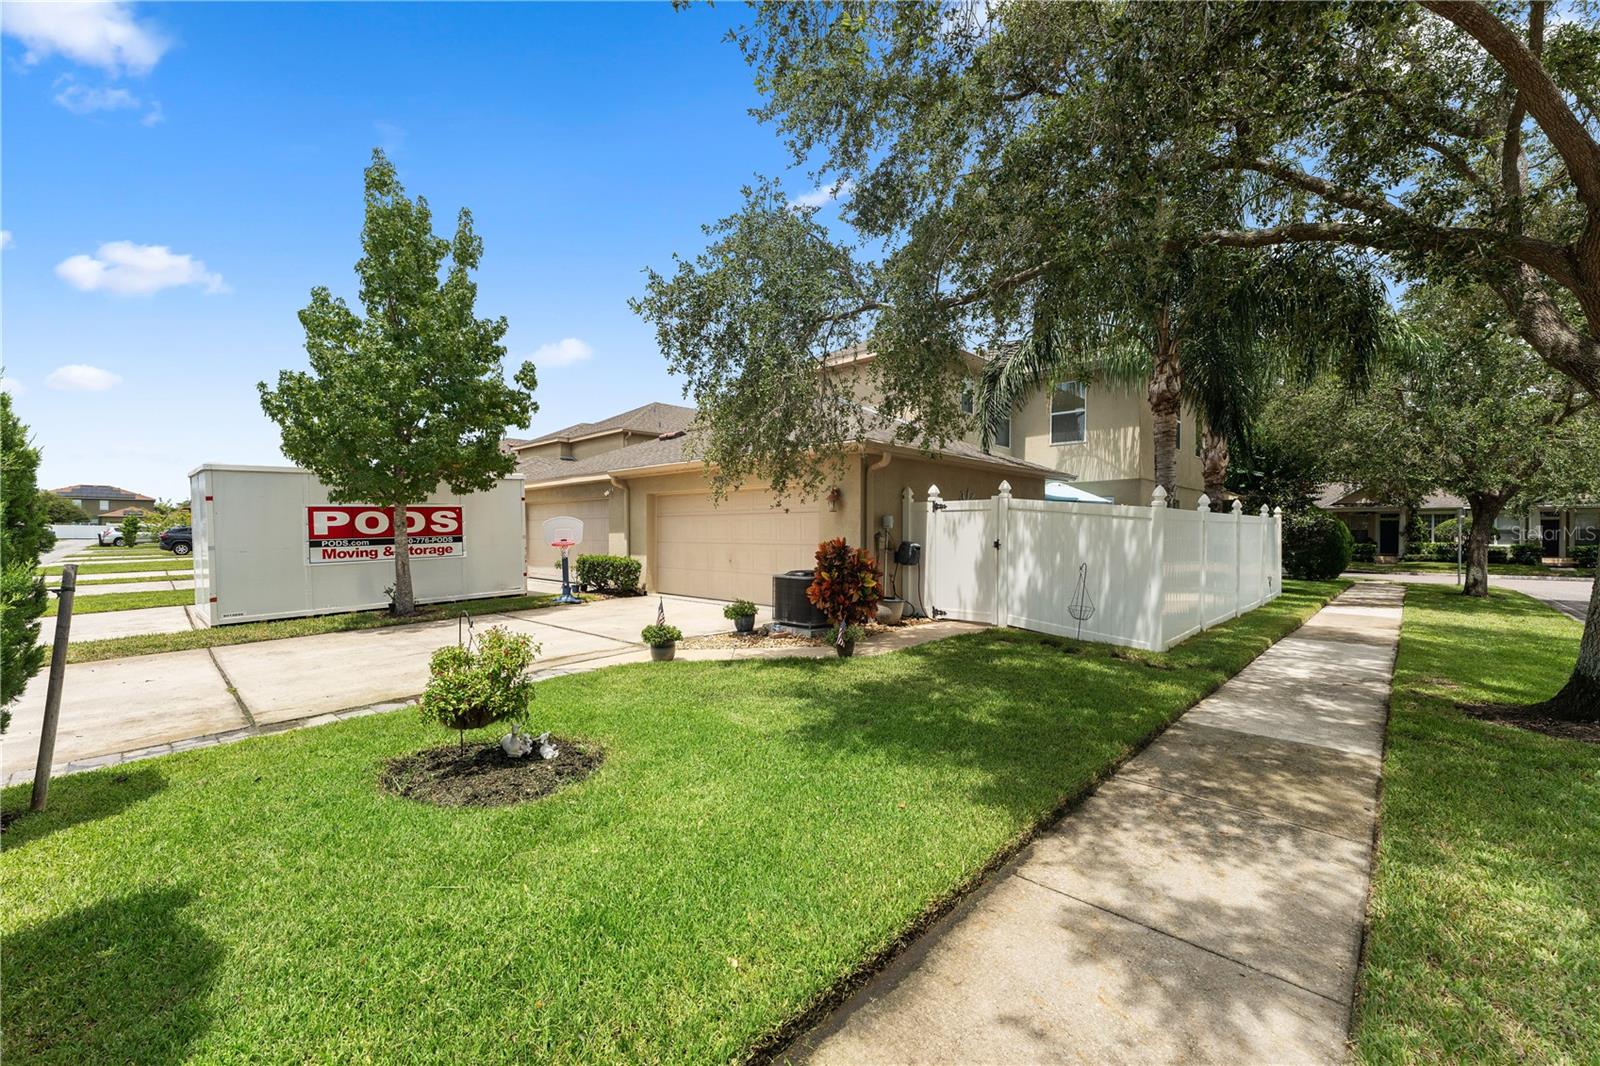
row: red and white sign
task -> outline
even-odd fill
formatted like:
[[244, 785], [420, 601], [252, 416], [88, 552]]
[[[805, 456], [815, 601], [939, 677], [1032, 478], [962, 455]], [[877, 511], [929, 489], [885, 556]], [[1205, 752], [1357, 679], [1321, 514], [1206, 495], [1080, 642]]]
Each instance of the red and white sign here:
[[[307, 506], [308, 563], [314, 564], [394, 561], [394, 517], [392, 508], [364, 505], [328, 505]], [[412, 559], [465, 557], [462, 507], [447, 505], [418, 505], [407, 508], [407, 528], [409, 535], [409, 554]]]

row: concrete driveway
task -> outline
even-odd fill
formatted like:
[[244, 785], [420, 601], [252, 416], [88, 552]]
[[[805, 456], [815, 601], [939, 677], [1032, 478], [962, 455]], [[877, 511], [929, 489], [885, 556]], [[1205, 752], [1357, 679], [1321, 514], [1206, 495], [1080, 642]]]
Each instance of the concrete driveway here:
[[[54, 762], [57, 771], [90, 768], [131, 752], [198, 745], [234, 733], [242, 735], [328, 720], [411, 700], [424, 689], [431, 651], [457, 641], [457, 623], [448, 621], [347, 633], [338, 633], [71, 665], [67, 668]], [[728, 631], [720, 601], [650, 596], [482, 616], [474, 621], [480, 629], [497, 624], [530, 636], [542, 648], [535, 665], [542, 676], [649, 658], [638, 636], [663, 603], [668, 621], [692, 636]], [[17, 705], [0, 759], [0, 773], [7, 784], [32, 777], [47, 685], [43, 672], [32, 681]], [[74, 620], [74, 629], [93, 620], [155, 613], [142, 611], [86, 615]], [[157, 609], [182, 614], [182, 608]]]
[[[1590, 578], [1524, 577], [1504, 576], [1491, 573], [1489, 579], [1490, 588], [1507, 588], [1543, 601], [1559, 611], [1581, 622], [1585, 619], [1593, 584]], [[1456, 586], [1460, 586], [1453, 574], [1426, 573], [1368, 574], [1346, 573], [1343, 577], [1354, 580]]]

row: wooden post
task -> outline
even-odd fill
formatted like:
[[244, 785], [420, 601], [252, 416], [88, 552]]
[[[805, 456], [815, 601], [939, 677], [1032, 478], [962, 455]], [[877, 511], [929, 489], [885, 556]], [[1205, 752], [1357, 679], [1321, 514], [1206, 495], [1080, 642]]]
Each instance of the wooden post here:
[[44, 713], [30, 807], [34, 811], [45, 811], [57, 730], [62, 689], [66, 664], [78, 564], [64, 564], [61, 584], [58, 590], [59, 601]]

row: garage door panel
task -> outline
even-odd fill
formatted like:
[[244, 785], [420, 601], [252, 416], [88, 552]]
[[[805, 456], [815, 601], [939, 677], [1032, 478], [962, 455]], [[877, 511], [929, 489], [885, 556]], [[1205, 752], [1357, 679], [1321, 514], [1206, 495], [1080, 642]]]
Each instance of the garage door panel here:
[[529, 566], [537, 567], [560, 566], [560, 552], [543, 541], [542, 522], [554, 517], [567, 516], [580, 519], [584, 524], [583, 541], [573, 550], [573, 554], [604, 554], [609, 552], [609, 500], [603, 497], [593, 499], [552, 502], [529, 500], [526, 505]]
[[656, 497], [656, 550], [655, 583], [659, 591], [721, 599], [747, 598], [761, 604], [770, 601], [772, 574], [811, 565], [816, 550], [818, 517], [814, 507], [790, 505], [788, 511], [772, 507], [770, 497], [757, 491], [731, 494], [721, 505], [714, 508], [708, 494]]

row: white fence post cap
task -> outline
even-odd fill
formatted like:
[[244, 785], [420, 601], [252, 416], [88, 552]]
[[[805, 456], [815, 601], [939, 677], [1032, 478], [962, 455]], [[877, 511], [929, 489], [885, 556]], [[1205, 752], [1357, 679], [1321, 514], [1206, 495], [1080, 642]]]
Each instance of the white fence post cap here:
[[914, 500], [914, 493], [910, 486], [905, 486], [902, 491], [902, 500], [909, 502]]
[[1264, 518], [1269, 516], [1270, 512], [1268, 506], [1264, 503], [1260, 506], [1259, 512], [1260, 516]]
[[1242, 501], [1236, 497], [1232, 504], [1232, 513], [1236, 514], [1242, 514]]
[[1273, 516], [1277, 517], [1281, 517], [1282, 513], [1281, 505], [1273, 506], [1272, 512]]
[[999, 485], [999, 495], [1009, 497], [1012, 493], [1012, 487], [1008, 480], [1002, 480]]
[[1202, 492], [1196, 503], [1196, 510], [1201, 512], [1208, 511], [1210, 507], [1210, 497]]
[[1150, 507], [1165, 507], [1168, 494], [1163, 486], [1157, 485], [1152, 494]]
[[940, 497], [940, 492], [939, 488], [935, 483], [929, 486], [927, 495], [929, 499], [936, 499]]

